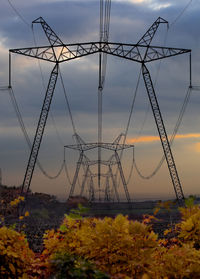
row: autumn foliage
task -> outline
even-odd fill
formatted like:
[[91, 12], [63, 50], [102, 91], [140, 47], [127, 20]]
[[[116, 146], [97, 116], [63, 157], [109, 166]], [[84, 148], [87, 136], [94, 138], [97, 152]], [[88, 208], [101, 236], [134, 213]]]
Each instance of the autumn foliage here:
[[[0, 229], [0, 260], [2, 264], [0, 270], [1, 274], [0, 278], [45, 278], [80, 278], [105, 279], [109, 278], [118, 279], [128, 279], [132, 278], [137, 279], [200, 279], [200, 209], [199, 205], [195, 205], [192, 198], [186, 202], [186, 207], [179, 208], [182, 215], [182, 221], [164, 232], [165, 238], [160, 239], [156, 233], [154, 232], [150, 223], [156, 216], [145, 216], [143, 222], [129, 220], [128, 216], [119, 215], [114, 218], [106, 217], [102, 219], [98, 218], [91, 218], [82, 217], [81, 211], [84, 209], [79, 206], [79, 210], [75, 210], [70, 214], [65, 216], [61, 225], [57, 230], [50, 230], [46, 232], [43, 238], [44, 248], [40, 254], [35, 254], [29, 248], [24, 234], [17, 232], [13, 229], [2, 226]], [[159, 207], [157, 207], [155, 214], [159, 211]], [[23, 218], [27, 218], [24, 214]]]
[[22, 233], [19, 233], [12, 229], [8, 228], [4, 226], [0, 228], [0, 263], [1, 261], [0, 270], [1, 278], [21, 278], [25, 279], [26, 278], [28, 279], [28, 271], [34, 257], [34, 253], [29, 249], [28, 244], [25, 237]]

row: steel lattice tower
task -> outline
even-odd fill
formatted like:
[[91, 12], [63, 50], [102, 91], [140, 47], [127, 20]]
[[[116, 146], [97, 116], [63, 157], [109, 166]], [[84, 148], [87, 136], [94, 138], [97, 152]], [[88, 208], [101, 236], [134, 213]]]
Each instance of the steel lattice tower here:
[[[177, 200], [183, 200], [184, 196], [181, 184], [167, 135], [164, 123], [152, 81], [150, 73], [147, 67], [148, 63], [170, 57], [192, 52], [188, 49], [164, 47], [151, 45], [152, 40], [160, 24], [168, 24], [167, 21], [159, 17], [136, 44], [129, 44], [104, 41], [100, 41], [70, 44], [64, 44], [42, 17], [40, 17], [32, 22], [40, 24], [42, 27], [49, 42], [48, 46], [33, 47], [14, 49], [9, 50], [10, 63], [10, 68], [9, 87], [11, 87], [11, 54], [14, 53], [50, 62], [54, 65], [49, 80], [44, 100], [29, 159], [23, 183], [22, 191], [27, 193], [29, 189], [37, 158], [45, 127], [58, 76], [59, 64], [82, 57], [94, 54], [107, 54], [111, 55], [141, 64], [143, 79], [149, 99], [159, 135], [172, 182]], [[103, 147], [107, 149], [112, 148], [115, 159], [115, 163], [118, 164], [126, 195], [128, 201], [130, 201], [127, 185], [120, 166], [121, 164], [117, 151], [122, 148], [119, 144], [107, 143], [102, 143], [101, 134], [99, 133], [98, 143], [78, 143], [73, 146], [66, 146], [80, 151], [80, 155], [72, 187], [70, 193], [73, 194], [76, 178], [81, 164], [85, 164], [86, 176], [89, 175], [89, 163], [86, 159], [84, 152], [89, 149], [93, 148], [97, 148], [99, 153]], [[98, 175], [100, 181], [101, 171], [100, 173], [101, 165], [104, 163], [99, 154], [97, 163], [99, 168]], [[92, 194], [92, 176], [90, 177], [91, 187]], [[124, 148], [129, 148], [130, 146], [123, 145]], [[108, 161], [112, 162], [113, 157]], [[112, 180], [112, 174], [109, 174], [111, 178]], [[84, 184], [81, 188], [84, 189]]]

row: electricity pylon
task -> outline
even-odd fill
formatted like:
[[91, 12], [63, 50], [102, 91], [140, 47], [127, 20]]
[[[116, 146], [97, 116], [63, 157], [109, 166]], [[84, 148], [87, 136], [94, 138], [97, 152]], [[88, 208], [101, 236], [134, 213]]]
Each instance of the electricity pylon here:
[[[159, 17], [136, 44], [115, 43], [115, 42], [102, 41], [68, 44], [64, 44], [42, 17], [40, 17], [32, 23], [40, 23], [49, 41], [49, 46], [32, 47], [13, 49], [10, 50], [10, 67], [11, 65], [11, 53], [14, 53], [50, 62], [54, 64], [53, 70], [52, 70], [46, 92], [37, 128], [24, 179], [22, 190], [23, 191], [27, 192], [29, 189], [36, 162], [50, 107], [57, 79], [59, 64], [75, 59], [89, 55], [99, 53], [106, 53], [121, 58], [136, 62], [141, 64], [143, 77], [154, 117], [162, 145], [175, 193], [178, 200], [184, 199], [182, 188], [169, 142], [161, 113], [149, 71], [146, 65], [151, 62], [191, 52], [189, 49], [154, 46], [151, 45], [152, 40], [160, 24], [168, 24], [167, 21]], [[9, 85], [11, 88], [11, 66], [10, 71]], [[101, 142], [102, 146], [98, 145], [99, 149], [105, 144]]]
[[[113, 190], [115, 194], [115, 199], [119, 202], [120, 200], [116, 180], [114, 177], [112, 166], [116, 166], [118, 171], [119, 171], [121, 183], [122, 183], [126, 199], [130, 204], [131, 200], [128, 189], [122, 166], [119, 156], [119, 151], [130, 148], [135, 147], [132, 145], [120, 144], [121, 134], [115, 141], [111, 143], [85, 143], [78, 135], [74, 135], [78, 144], [72, 145], [66, 145], [65, 148], [67, 148], [79, 151], [79, 158], [77, 162], [76, 168], [71, 187], [69, 195], [69, 198], [73, 196], [77, 186], [77, 182], [81, 167], [83, 168], [84, 173], [84, 177], [81, 185], [80, 196], [82, 196], [84, 192], [86, 182], [89, 180], [90, 182], [90, 187], [89, 185], [93, 198], [89, 197], [89, 200], [96, 200], [100, 201], [101, 199], [100, 194], [102, 190], [104, 193], [104, 200], [108, 200], [110, 189], [110, 182], [111, 182]], [[112, 156], [107, 160], [101, 160], [101, 165], [106, 166], [106, 172], [101, 171], [101, 177], [106, 177], [106, 186], [104, 190], [102, 189], [102, 185], [97, 189], [93, 184], [93, 178], [99, 176], [99, 173], [93, 172], [91, 170], [91, 166], [99, 165], [99, 160], [91, 160], [87, 157], [85, 153], [90, 150], [98, 150], [99, 146], [103, 149], [112, 151]], [[100, 197], [94, 198], [94, 194], [97, 190]], [[93, 191], [91, 191], [91, 187], [92, 187]]]

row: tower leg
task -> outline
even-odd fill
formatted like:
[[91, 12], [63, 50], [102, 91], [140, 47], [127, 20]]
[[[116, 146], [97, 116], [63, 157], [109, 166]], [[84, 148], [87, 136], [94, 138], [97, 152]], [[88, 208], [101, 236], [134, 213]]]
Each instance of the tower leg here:
[[109, 164], [109, 170], [111, 178], [113, 185], [113, 189], [114, 187], [115, 195], [118, 203], [119, 201], [120, 203], [119, 193], [118, 193], [116, 184], [113, 174], [111, 166]]
[[120, 174], [121, 179], [123, 184], [124, 189], [127, 201], [130, 203], [131, 201], [127, 186], [125, 178], [123, 172], [119, 156], [117, 152], [115, 150], [115, 156], [118, 167]]
[[94, 184], [92, 176], [90, 180], [89, 193], [89, 201], [91, 202], [95, 200], [94, 189]]
[[150, 74], [145, 64], [144, 65], [143, 63], [142, 68], [143, 77], [146, 88], [150, 102], [155, 120], [159, 134], [163, 149], [166, 160], [170, 174], [174, 189], [177, 199], [180, 201], [184, 199], [184, 195], [182, 189], [181, 182], [180, 182], [174, 159], [168, 139], [166, 130], [164, 124], [159, 106], [154, 89]]
[[52, 99], [55, 88], [58, 75], [58, 64], [56, 64], [53, 69], [51, 73], [43, 104], [41, 112], [36, 131], [31, 151], [24, 178], [22, 186], [22, 192], [28, 193], [32, 178], [39, 150], [43, 135], [48, 115], [49, 112]]
[[75, 187], [77, 180], [80, 169], [81, 163], [82, 165], [83, 156], [83, 152], [80, 152], [79, 160], [78, 160], [76, 169], [72, 184], [70, 191], [69, 198], [72, 196], [73, 196]]
[[88, 176], [89, 166], [87, 166], [87, 168], [85, 172], [85, 174], [81, 187], [80, 196], [82, 196], [84, 191], [86, 181]]

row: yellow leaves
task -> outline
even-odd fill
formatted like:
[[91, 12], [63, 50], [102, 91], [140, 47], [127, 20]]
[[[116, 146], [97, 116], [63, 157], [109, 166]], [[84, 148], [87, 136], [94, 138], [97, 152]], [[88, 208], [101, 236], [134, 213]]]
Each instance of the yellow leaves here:
[[29, 216], [29, 212], [27, 210], [24, 215], [19, 216], [19, 220], [23, 220], [25, 218], [23, 217], [28, 217]]
[[18, 197], [12, 201], [10, 203], [11, 206], [16, 206], [22, 201], [24, 201], [24, 197], [22, 196], [20, 196]]
[[[159, 240], [149, 224], [155, 217], [146, 215], [143, 222], [134, 221], [130, 221], [127, 216], [119, 215], [115, 218], [106, 217], [102, 219], [92, 218], [83, 218], [75, 219], [66, 215], [59, 229], [47, 231], [44, 236], [44, 250], [36, 259], [33, 252], [29, 249], [25, 239], [25, 236], [5, 227], [0, 228], [0, 257], [6, 260], [8, 266], [0, 266], [0, 274], [6, 274], [6, 267], [9, 268], [15, 278], [16, 271], [21, 273], [17, 278], [22, 279], [31, 279], [35, 277], [29, 277], [30, 269], [36, 278], [50, 278], [51, 266], [52, 259], [56, 253], [69, 253], [78, 255], [95, 263], [98, 268], [108, 273], [114, 279], [126, 279], [130, 278], [139, 279], [143, 279], [196, 278], [200, 278], [200, 251], [193, 247], [200, 247], [200, 207], [195, 205], [187, 208], [181, 209], [183, 216], [183, 221], [177, 225], [175, 229], [170, 229], [164, 231], [165, 238]], [[22, 218], [28, 217], [30, 212], [26, 212]], [[157, 214], [159, 207], [153, 212]], [[165, 204], [167, 210], [169, 204]]]
[[76, 220], [67, 216], [64, 220], [60, 228], [57, 232], [51, 231], [46, 234], [44, 242], [45, 246], [44, 252], [45, 256], [49, 252], [50, 257], [58, 251], [67, 251], [95, 261], [98, 267], [112, 275], [117, 274], [123, 274], [123, 279], [126, 276], [132, 278], [136, 274], [145, 273], [151, 264], [153, 259], [152, 254], [155, 248], [158, 247], [157, 236], [148, 226], [139, 222], [130, 221], [127, 216], [119, 215], [115, 218], [104, 217], [104, 219], [88, 218]]
[[[4, 226], [0, 228], [0, 257], [2, 262], [2, 266], [0, 266], [6, 270], [4, 274], [7, 274], [7, 266], [9, 266], [10, 271], [12, 275], [11, 277], [14, 278], [22, 278], [23, 273], [26, 273], [26, 271], [29, 267], [33, 257], [34, 257], [34, 253], [30, 250], [23, 235], [11, 229]], [[16, 277], [16, 275], [17, 274], [20, 276]]]
[[26, 217], [28, 217], [30, 215], [28, 211], [26, 211], [24, 215]]
[[18, 203], [18, 201], [14, 200], [10, 202], [11, 207], [12, 206], [16, 206]]
[[13, 264], [11, 263], [9, 263], [9, 268], [12, 273], [15, 274], [15, 268]]
[[151, 271], [152, 275], [152, 278], [200, 278], [200, 251], [197, 250], [188, 245], [184, 245], [181, 247], [175, 245], [168, 249], [166, 248], [161, 248], [155, 252], [155, 262], [153, 267]]
[[164, 236], [165, 236], [172, 232], [172, 229], [170, 227], [168, 230], [167, 228], [164, 232]]
[[29, 279], [29, 277], [25, 272], [20, 279]]
[[146, 214], [148, 215], [143, 215], [143, 224], [149, 224], [153, 221], [151, 220], [158, 220], [154, 217], [156, 216], [150, 215]]
[[158, 208], [157, 206], [154, 210], [153, 214], [156, 215], [160, 210], [159, 206]]
[[[183, 221], [177, 226], [179, 230], [179, 238], [185, 242], [191, 242], [199, 246], [200, 244], [200, 208], [198, 211]], [[195, 210], [196, 212], [196, 209]]]
[[198, 205], [192, 205], [194, 206], [186, 207], [179, 208], [179, 212], [180, 211], [182, 215], [182, 219], [185, 220], [186, 220], [192, 216], [193, 215], [200, 212], [200, 206]]
[[168, 210], [166, 211], [171, 211], [171, 207], [174, 203], [173, 202], [169, 200], [169, 201], [158, 202], [158, 208], [162, 209], [161, 208]]

